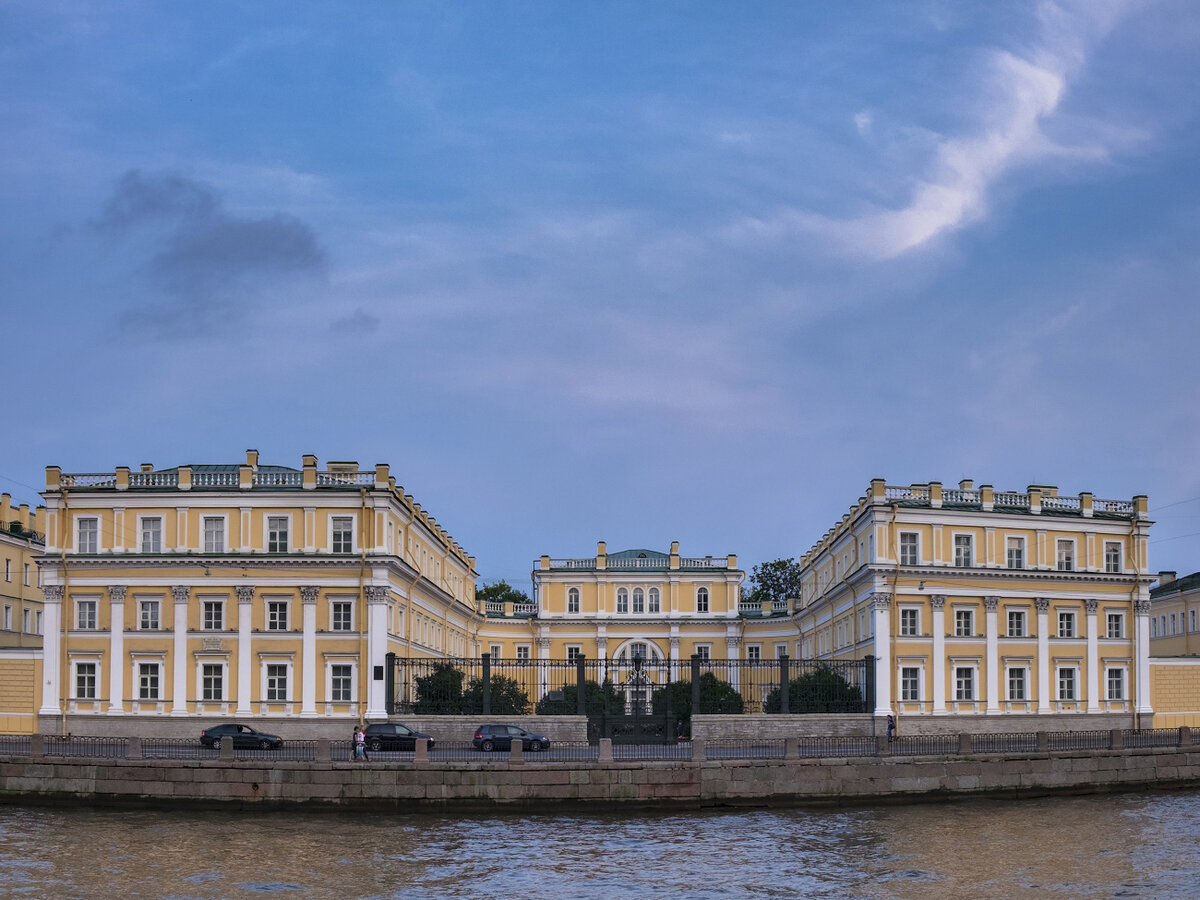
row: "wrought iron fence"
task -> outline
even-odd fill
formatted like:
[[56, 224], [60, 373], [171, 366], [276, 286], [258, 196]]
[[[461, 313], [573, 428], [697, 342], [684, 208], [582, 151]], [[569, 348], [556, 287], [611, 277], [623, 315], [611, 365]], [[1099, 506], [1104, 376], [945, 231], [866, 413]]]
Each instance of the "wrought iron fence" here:
[[925, 735], [897, 736], [887, 744], [890, 755], [952, 755], [957, 753], [959, 749], [959, 736], [955, 734], [935, 734]]

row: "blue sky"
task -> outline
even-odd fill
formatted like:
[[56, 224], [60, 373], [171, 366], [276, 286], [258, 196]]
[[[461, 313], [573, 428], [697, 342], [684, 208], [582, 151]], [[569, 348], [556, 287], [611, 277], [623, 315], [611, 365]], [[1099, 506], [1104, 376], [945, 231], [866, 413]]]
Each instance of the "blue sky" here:
[[743, 565], [804, 552], [879, 475], [894, 484], [967, 478], [1008, 490], [1039, 482], [1107, 498], [1151, 495], [1154, 569], [1200, 570], [1200, 366], [1197, 361], [1200, 218], [1200, 8], [1188, 0], [972, 3], [263, 3], [35, 2], [0, 4], [0, 292], [9, 389], [0, 489], [32, 500], [50, 463], [69, 471], [110, 471], [116, 465], [234, 462], [255, 446], [265, 462], [298, 466], [301, 455], [390, 463], [399, 480], [478, 560], [481, 577], [525, 584], [534, 557], [681, 542], [685, 555], [738, 553]]

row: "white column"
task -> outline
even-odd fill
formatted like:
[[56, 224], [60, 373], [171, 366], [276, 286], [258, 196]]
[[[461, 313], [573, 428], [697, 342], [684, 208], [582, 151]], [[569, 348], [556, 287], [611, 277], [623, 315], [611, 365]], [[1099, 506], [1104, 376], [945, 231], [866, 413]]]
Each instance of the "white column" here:
[[597, 656], [600, 663], [599, 681], [602, 683], [607, 677], [607, 641], [606, 626], [600, 625], [597, 630]]
[[875, 681], [876, 705], [874, 716], [885, 717], [892, 713], [891, 685], [892, 681], [891, 665], [892, 667], [890, 612], [892, 595], [885, 593], [873, 593], [870, 598], [872, 613], [874, 618], [876, 662]]
[[[932, 636], [933, 646], [931, 663], [932, 699], [932, 714], [937, 715], [947, 715], [945, 678], [946, 672], [945, 643], [945, 595], [932, 595], [930, 599], [932, 611]], [[877, 626], [876, 635], [880, 634]]]
[[302, 699], [301, 716], [312, 717], [317, 715], [316, 706], [317, 663], [316, 644], [316, 617], [318, 588], [314, 586], [301, 586], [302, 612], [302, 657], [301, 661], [302, 671]]
[[539, 701], [545, 696], [549, 689], [547, 682], [550, 656], [551, 638], [547, 635], [539, 635], [536, 639], [539, 663], [538, 670], [537, 697], [535, 702]]
[[678, 625], [672, 625], [669, 637], [669, 643], [670, 677], [673, 682], [679, 680], [680, 639]]
[[1100, 692], [1101, 684], [1099, 666], [1098, 643], [1098, 600], [1090, 599], [1085, 602], [1087, 636], [1087, 666], [1088, 670], [1087, 691], [1087, 713], [1102, 713]]
[[174, 603], [173, 636], [173, 682], [171, 715], [183, 716], [188, 714], [187, 703], [187, 639], [189, 586], [177, 585], [172, 588]]
[[254, 587], [249, 585], [238, 585], [236, 589], [238, 604], [238, 645], [237, 668], [237, 713], [245, 715], [251, 714], [252, 687], [254, 675], [252, 668], [252, 635], [251, 628]]
[[1000, 670], [998, 648], [998, 596], [988, 596], [984, 598], [986, 626], [986, 654], [985, 658], [986, 672], [986, 714], [999, 714], [1001, 710], [999, 703]]
[[366, 589], [368, 618], [366, 674], [368, 690], [366, 717], [370, 719], [384, 719], [386, 715], [385, 680], [374, 680], [375, 666], [382, 668], [386, 662], [387, 634], [387, 610], [388, 590], [387, 586], [368, 586]]
[[123, 693], [125, 659], [123, 647], [124, 625], [124, 602], [126, 594], [126, 586], [113, 585], [108, 588], [110, 603], [110, 640], [108, 673], [109, 677], [108, 697], [109, 701], [108, 715], [121, 715], [125, 713]]
[[43, 678], [41, 702], [38, 712], [39, 716], [58, 716], [62, 714], [62, 709], [59, 704], [60, 690], [60, 674], [62, 655], [64, 648], [60, 630], [63, 619], [63, 604], [64, 588], [60, 585], [44, 585], [43, 590], [43, 629], [44, 633], [43, 646]]
[[[1136, 694], [1136, 710], [1140, 723], [1144, 716], [1153, 716], [1153, 710], [1150, 700], [1149, 625], [1150, 601], [1145, 598], [1134, 602], [1136, 630], [1136, 677], [1137, 681]], [[1148, 717], [1144, 723], [1150, 723]]]
[[739, 649], [741, 641], [740, 636], [726, 636], [727, 651], [727, 658], [730, 662], [728, 669], [730, 686], [736, 691], [740, 693], [740, 664]]
[[1035, 598], [1037, 616], [1038, 691], [1038, 713], [1048, 713], [1052, 711], [1050, 703], [1053, 687], [1050, 678], [1049, 632], [1049, 623], [1048, 612], [1050, 602], [1048, 598]]

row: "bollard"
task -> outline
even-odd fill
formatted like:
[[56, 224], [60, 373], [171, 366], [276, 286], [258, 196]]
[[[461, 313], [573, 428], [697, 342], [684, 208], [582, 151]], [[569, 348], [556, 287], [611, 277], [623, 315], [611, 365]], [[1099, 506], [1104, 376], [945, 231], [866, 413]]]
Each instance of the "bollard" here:
[[523, 758], [524, 754], [523, 741], [519, 739], [513, 739], [510, 745], [510, 762], [513, 764], [523, 764]]
[[221, 738], [220, 747], [220, 759], [223, 761], [233, 761], [233, 740], [231, 736], [227, 735]]
[[1192, 736], [1190, 726], [1181, 726], [1179, 729], [1179, 747], [1192, 747]]
[[1124, 749], [1123, 740], [1124, 731], [1120, 729], [1112, 729], [1110, 732], [1110, 749], [1115, 750], [1120, 750]]
[[958, 751], [960, 755], [968, 755], [972, 753], [972, 744], [971, 735], [968, 733], [959, 733], [959, 749]]
[[326, 763], [331, 762], [331, 741], [327, 738], [319, 738], [316, 742], [316, 755], [317, 761]]
[[428, 763], [428, 738], [416, 738], [414, 750], [414, 764], [423, 764]]
[[1040, 731], [1037, 734], [1037, 752], [1049, 752], [1049, 736], [1048, 732]]
[[44, 758], [45, 752], [45, 738], [41, 733], [31, 735], [30, 746], [30, 753], [31, 757], [37, 759]]
[[799, 745], [798, 738], [792, 737], [785, 740], [785, 748], [784, 759], [795, 759], [799, 758]]
[[127, 759], [142, 759], [142, 744], [140, 736], [134, 736], [127, 739], [126, 750], [125, 755]]
[[600, 738], [599, 745], [598, 761], [603, 762], [613, 762], [613, 756], [612, 742], [611, 738]]
[[706, 743], [704, 739], [698, 739], [694, 738], [692, 741], [692, 760], [698, 762], [702, 762], [706, 760]]
[[[885, 735], [876, 735], [876, 755], [881, 756], [888, 755], [889, 749], [889, 738]], [[961, 750], [961, 743], [960, 745], [960, 752]]]

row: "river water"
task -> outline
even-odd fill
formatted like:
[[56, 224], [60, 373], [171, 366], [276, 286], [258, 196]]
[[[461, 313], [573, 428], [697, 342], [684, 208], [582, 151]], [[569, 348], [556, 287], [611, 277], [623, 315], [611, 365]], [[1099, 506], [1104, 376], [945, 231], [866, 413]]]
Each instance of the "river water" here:
[[775, 897], [970, 898], [1200, 897], [1200, 791], [1009, 801], [970, 801], [902, 806], [670, 813], [471, 816], [161, 810], [100, 810], [0, 806], [0, 897], [79, 898], [348, 898], [492, 897], [543, 898], [622, 896], [719, 898], [758, 895]]

